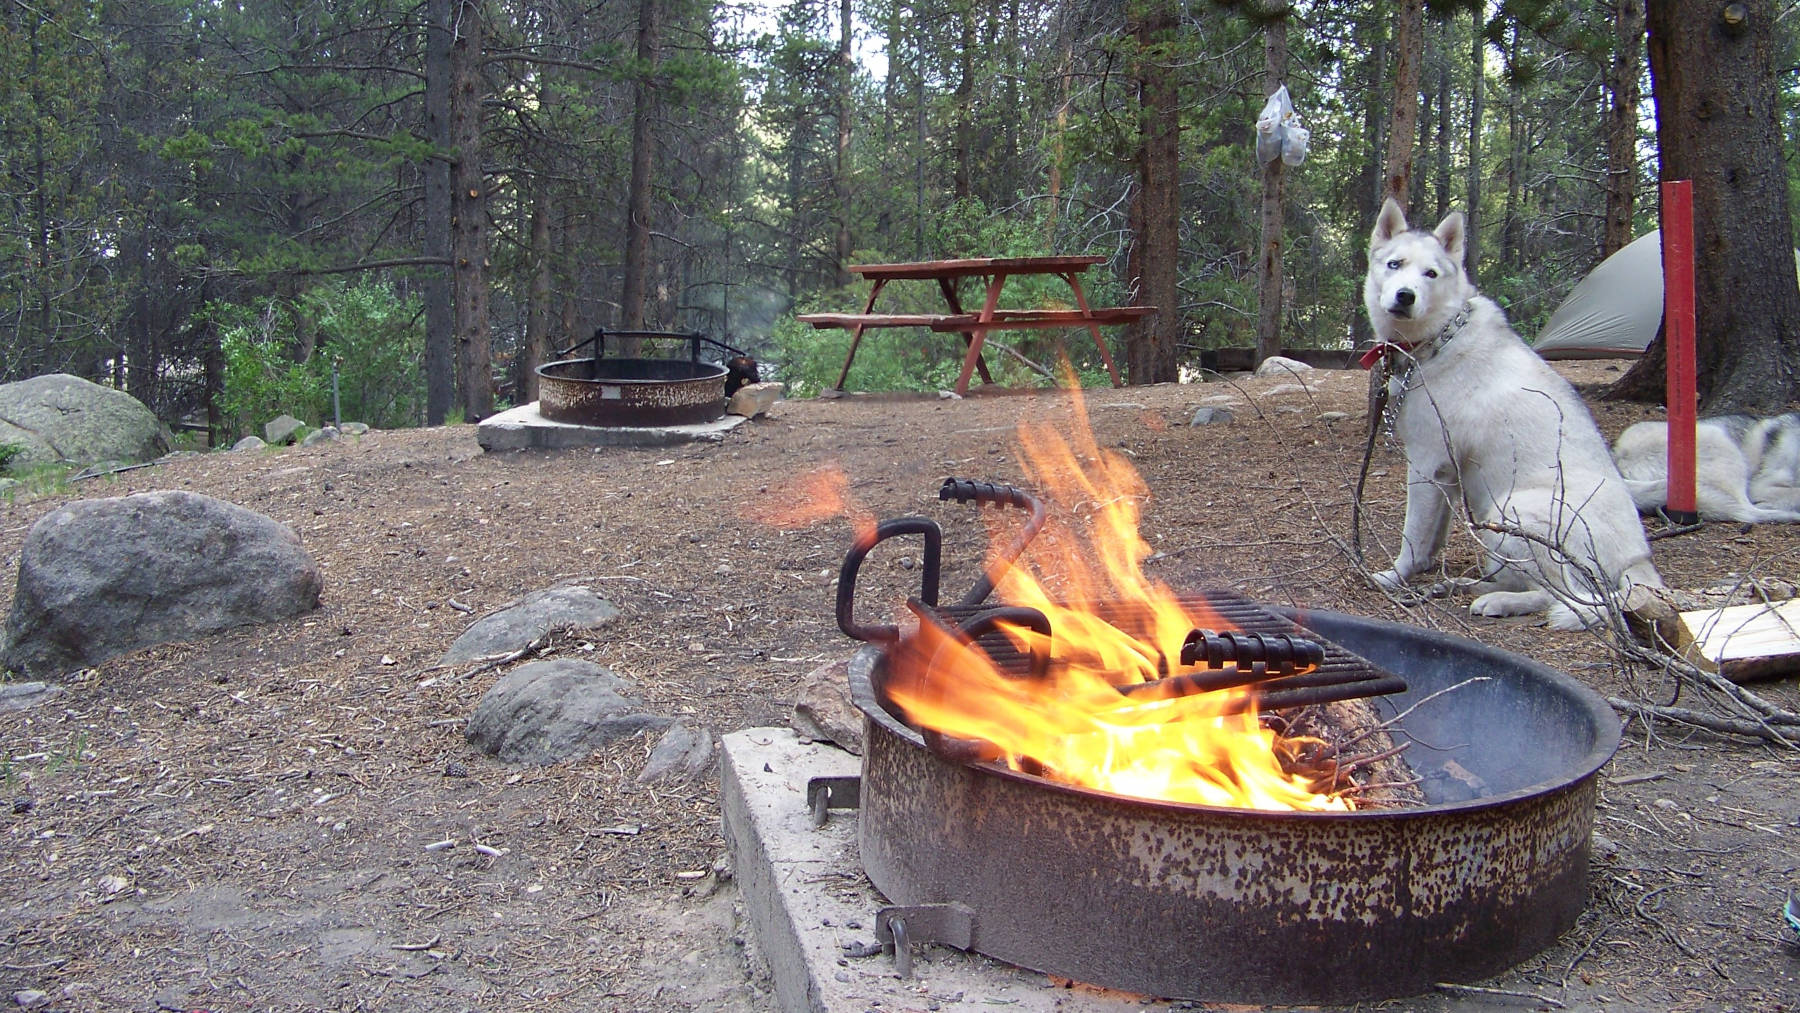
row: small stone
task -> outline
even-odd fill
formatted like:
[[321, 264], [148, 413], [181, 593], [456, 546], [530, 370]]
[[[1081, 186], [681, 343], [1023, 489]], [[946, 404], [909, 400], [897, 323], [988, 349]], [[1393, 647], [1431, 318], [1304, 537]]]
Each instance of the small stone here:
[[47, 1004], [49, 1000], [48, 994], [42, 991], [33, 989], [14, 991], [12, 998], [15, 1004], [22, 1009], [35, 1009]]
[[463, 762], [452, 760], [446, 764], [442, 775], [448, 778], [468, 778], [469, 772], [467, 767]]
[[1234, 419], [1233, 413], [1225, 408], [1208, 406], [1197, 409], [1190, 422], [1190, 426], [1198, 426], [1231, 423]]
[[24, 815], [30, 813], [36, 806], [35, 800], [27, 797], [20, 797], [14, 799], [12, 803], [12, 813], [15, 815]]

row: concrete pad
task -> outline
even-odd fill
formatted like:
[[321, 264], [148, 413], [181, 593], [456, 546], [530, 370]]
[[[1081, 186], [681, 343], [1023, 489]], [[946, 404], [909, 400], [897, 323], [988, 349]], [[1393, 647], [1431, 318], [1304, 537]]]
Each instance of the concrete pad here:
[[694, 442], [718, 442], [729, 432], [748, 420], [744, 416], [728, 415], [712, 422], [675, 426], [635, 427], [609, 427], [577, 425], [546, 419], [539, 413], [537, 401], [489, 417], [478, 424], [478, 442], [484, 450], [555, 449], [613, 446], [651, 447], [676, 445]]
[[[1540, 1006], [1530, 1002], [1545, 986], [1533, 974], [1518, 969], [1489, 984], [1498, 987], [1351, 1006], [1252, 1006], [1157, 998], [1083, 985], [942, 946], [915, 945], [912, 979], [898, 978], [892, 954], [859, 955], [873, 949], [875, 914], [886, 902], [861, 871], [854, 810], [832, 810], [824, 828], [814, 828], [805, 790], [811, 778], [859, 775], [861, 759], [834, 746], [802, 739], [788, 728], [754, 728], [726, 734], [721, 741], [722, 819], [743, 906], [750, 920], [756, 951], [767, 964], [782, 1013], [924, 1013], [1004, 1009], [1011, 1013], [1134, 1013], [1194, 1010], [1348, 1012], [1378, 1008], [1420, 1013], [1507, 1013]], [[1571, 984], [1555, 991], [1565, 1008], [1647, 1013], [1643, 1008], [1615, 999], [1596, 1001], [1593, 989]]]
[[724, 826], [743, 903], [752, 923], [757, 951], [768, 964], [780, 1009], [787, 1013], [864, 1013], [868, 1011], [987, 1009], [999, 1006], [1013, 1013], [1113, 1013], [1206, 1008], [1201, 1004], [1160, 1000], [1073, 984], [986, 958], [938, 946], [915, 946], [912, 979], [899, 979], [892, 955], [853, 956], [875, 945], [875, 914], [886, 902], [861, 873], [853, 810], [832, 810], [824, 828], [814, 828], [805, 790], [811, 777], [858, 775], [861, 759], [828, 744], [804, 741], [787, 728], [755, 728], [726, 734], [721, 743]]

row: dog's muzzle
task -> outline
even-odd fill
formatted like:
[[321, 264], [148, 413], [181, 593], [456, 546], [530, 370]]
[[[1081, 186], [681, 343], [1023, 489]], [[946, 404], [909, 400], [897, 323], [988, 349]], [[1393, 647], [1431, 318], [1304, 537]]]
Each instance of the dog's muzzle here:
[[1410, 289], [1401, 289], [1394, 293], [1392, 304], [1389, 309], [1390, 314], [1397, 317], [1410, 317], [1414, 305], [1416, 301], [1416, 294]]

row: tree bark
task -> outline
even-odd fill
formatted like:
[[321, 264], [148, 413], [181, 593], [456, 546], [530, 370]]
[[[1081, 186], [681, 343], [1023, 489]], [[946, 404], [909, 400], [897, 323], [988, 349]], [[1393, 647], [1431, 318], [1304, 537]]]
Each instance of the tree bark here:
[[[649, 273], [652, 197], [657, 89], [655, 79], [660, 58], [661, 0], [639, 0], [636, 51], [638, 73], [634, 82], [634, 102], [630, 184], [627, 202], [626, 239], [620, 307], [620, 328], [627, 330], [645, 329]], [[630, 340], [620, 347], [625, 355], [636, 355], [639, 342]]]
[[[1750, 0], [1725, 6], [1699, 0], [1666, 0], [1648, 5], [1649, 56], [1663, 180], [1693, 180], [1697, 383], [1701, 414], [1731, 413], [1772, 414], [1787, 410], [1800, 392], [1800, 287], [1797, 283], [1775, 68], [1779, 29], [1772, 0]], [[1617, 385], [1622, 394], [1661, 385], [1661, 378], [1649, 376], [1655, 358], [1649, 355]]]
[[1480, 218], [1482, 181], [1482, 123], [1484, 110], [1486, 37], [1482, 10], [1472, 10], [1471, 60], [1472, 64], [1471, 106], [1468, 146], [1468, 164], [1466, 174], [1465, 243], [1465, 269], [1471, 284], [1478, 285], [1480, 254]]
[[838, 76], [836, 122], [837, 131], [833, 186], [835, 201], [834, 237], [836, 282], [840, 287], [850, 284], [853, 279], [849, 267], [852, 251], [850, 163], [850, 148], [853, 124], [853, 90], [855, 67], [852, 56], [852, 0], [840, 0], [840, 36], [837, 63]]
[[451, 49], [452, 99], [449, 112], [456, 160], [453, 175], [453, 259], [455, 275], [454, 316], [462, 378], [462, 399], [464, 422], [477, 422], [492, 413], [493, 399], [488, 310], [488, 218], [485, 183], [481, 155], [481, 116], [484, 93], [481, 77], [484, 19], [481, 0], [458, 0]]
[[515, 362], [517, 401], [521, 405], [538, 399], [538, 378], [535, 371], [548, 357], [552, 291], [552, 252], [550, 218], [550, 183], [541, 176], [535, 181], [530, 218], [530, 275], [525, 332]]
[[[1284, 163], [1279, 156], [1262, 165], [1261, 234], [1258, 267], [1258, 312], [1255, 359], [1257, 363], [1280, 353], [1284, 278], [1282, 258], [1284, 217], [1283, 213]], [[1264, 23], [1265, 55], [1264, 95], [1272, 94], [1285, 83], [1288, 61], [1288, 18], [1280, 15]]]
[[1127, 328], [1126, 366], [1132, 385], [1178, 380], [1177, 338], [1181, 321], [1177, 268], [1179, 261], [1179, 86], [1167, 52], [1180, 26], [1173, 0], [1153, 0], [1139, 8], [1132, 30], [1138, 45], [1137, 67], [1140, 120], [1137, 162], [1138, 187], [1132, 209], [1133, 238], [1128, 270], [1135, 282], [1137, 299], [1158, 307], [1158, 313]]
[[1606, 115], [1607, 166], [1605, 184], [1606, 205], [1601, 253], [1602, 260], [1632, 242], [1637, 163], [1637, 123], [1642, 50], [1645, 32], [1644, 0], [1615, 0], [1615, 42], [1613, 58], [1608, 68], [1606, 86], [1610, 99]]
[[443, 425], [455, 399], [456, 377], [456, 329], [453, 305], [453, 270], [451, 266], [452, 220], [450, 101], [451, 25], [454, 0], [428, 0], [425, 51], [425, 136], [435, 149], [424, 165], [424, 215], [423, 256], [441, 259], [446, 265], [427, 268], [424, 286], [425, 329], [424, 364], [426, 387], [426, 425]]
[[1414, 146], [1419, 124], [1419, 100], [1423, 46], [1423, 0], [1401, 0], [1396, 20], [1394, 92], [1384, 173], [1383, 196], [1394, 199], [1404, 207], [1408, 204], [1412, 174]]

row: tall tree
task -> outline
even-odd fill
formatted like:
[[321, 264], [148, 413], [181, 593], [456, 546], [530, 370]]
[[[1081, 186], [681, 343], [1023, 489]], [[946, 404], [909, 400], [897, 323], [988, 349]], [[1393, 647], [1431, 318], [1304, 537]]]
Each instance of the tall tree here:
[[484, 0], [457, 0], [451, 51], [452, 97], [450, 115], [455, 162], [453, 172], [453, 255], [455, 274], [454, 313], [462, 386], [463, 420], [474, 423], [492, 414], [493, 396], [489, 322], [488, 233], [487, 185], [482, 162], [482, 106], [486, 91], [481, 74], [485, 17]]
[[[1663, 0], [1648, 5], [1649, 57], [1663, 180], [1693, 180], [1697, 382], [1701, 413], [1773, 414], [1788, 409], [1800, 395], [1800, 285], [1796, 279], [1792, 219], [1779, 121], [1775, 50], [1780, 40], [1776, 8], [1772, 0], [1744, 0], [1724, 5], [1698, 0]], [[1622, 393], [1656, 396], [1662, 388], [1663, 339], [1658, 337], [1649, 353], [1618, 385]]]
[[1179, 85], [1173, 58], [1179, 21], [1174, 0], [1138, 0], [1130, 5], [1136, 49], [1136, 68], [1139, 115], [1137, 151], [1137, 191], [1131, 213], [1133, 233], [1128, 269], [1140, 300], [1159, 307], [1157, 315], [1134, 322], [1126, 331], [1126, 358], [1130, 382], [1138, 385], [1178, 380], [1177, 344], [1181, 318], [1178, 281], [1180, 196], [1179, 189]]
[[625, 224], [626, 240], [620, 309], [620, 327], [627, 330], [645, 329], [647, 296], [649, 288], [652, 194], [655, 158], [659, 62], [661, 50], [662, 0], [639, 0], [635, 74], [633, 85], [631, 168]]
[[[1284, 211], [1282, 200], [1285, 162], [1278, 154], [1262, 165], [1261, 234], [1258, 264], [1258, 315], [1256, 339], [1256, 361], [1260, 361], [1280, 353], [1284, 276], [1282, 262]], [[1272, 95], [1286, 83], [1289, 51], [1287, 5], [1283, 6], [1263, 24], [1265, 61], [1263, 82], [1265, 94]]]
[[1392, 107], [1384, 172], [1383, 196], [1394, 199], [1403, 206], [1407, 205], [1412, 180], [1414, 147], [1419, 125], [1419, 101], [1424, 45], [1423, 16], [1424, 0], [1399, 0], [1394, 45], [1394, 78]]
[[1601, 257], [1608, 256], [1632, 242], [1635, 197], [1638, 179], [1637, 142], [1639, 87], [1642, 65], [1640, 56], [1645, 32], [1644, 0], [1614, 0], [1615, 37], [1611, 60], [1608, 64], [1605, 84], [1609, 99], [1606, 116], [1606, 148], [1607, 152], [1605, 185], [1606, 207]]
[[450, 107], [452, 94], [451, 63], [454, 0], [427, 0], [424, 54], [424, 136], [433, 149], [424, 160], [424, 208], [423, 251], [425, 258], [441, 260], [443, 266], [430, 268], [424, 286], [425, 323], [424, 368], [427, 392], [426, 423], [435, 426], [445, 423], [456, 396], [456, 320], [453, 302], [454, 272], [451, 267], [453, 216]]

